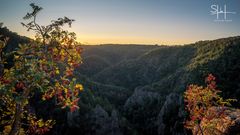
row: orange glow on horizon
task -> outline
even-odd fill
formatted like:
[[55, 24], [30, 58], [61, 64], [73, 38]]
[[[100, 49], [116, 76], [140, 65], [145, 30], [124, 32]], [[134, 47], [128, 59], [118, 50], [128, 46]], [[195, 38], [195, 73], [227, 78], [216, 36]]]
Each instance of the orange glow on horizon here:
[[91, 45], [108, 44], [137, 44], [154, 45], [156, 44], [161, 45], [181, 45], [188, 44], [196, 42], [196, 41], [189, 39], [181, 39], [175, 40], [168, 38], [163, 39], [159, 38], [159, 39], [143, 37], [118, 37], [110, 36], [106, 37], [102, 36], [88, 35], [77, 34], [77, 35], [81, 35], [77, 37], [77, 41], [83, 44], [87, 45]]

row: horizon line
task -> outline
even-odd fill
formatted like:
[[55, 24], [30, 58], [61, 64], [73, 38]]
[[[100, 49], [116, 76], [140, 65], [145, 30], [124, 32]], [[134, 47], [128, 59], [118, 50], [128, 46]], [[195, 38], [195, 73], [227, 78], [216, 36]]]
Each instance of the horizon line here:
[[[82, 45], [96, 46], [99, 45], [150, 45], [155, 46], [153, 45], [162, 46], [179, 46], [195, 44], [195, 43], [205, 41], [212, 41], [222, 39], [236, 37], [240, 37], [240, 34], [236, 34], [238, 35], [232, 35], [221, 37], [206, 39], [202, 39], [188, 42], [182, 43], [156, 43], [158, 42], [152, 43], [133, 43], [135, 42], [126, 43], [128, 42], [124, 43], [125, 42], [121, 43], [115, 43], [111, 42], [101, 43], [93, 43], [83, 42], [79, 41], [79, 37], [77, 37], [77, 42], [81, 44]], [[7, 26], [3, 26], [2, 28], [6, 28], [10, 31], [17, 34], [17, 35], [29, 38], [35, 40], [35, 37], [33, 36], [29, 36], [20, 34], [17, 32], [10, 30]]]
[[240, 37], [240, 35], [235, 35], [233, 36], [219, 37], [220, 38], [206, 39], [198, 40], [191, 42], [186, 43], [174, 44], [167, 44], [151, 43], [98, 43], [94, 44], [85, 42], [81, 42], [77, 41], [82, 45], [96, 46], [99, 45], [147, 45], [156, 46], [154, 45], [161, 46], [178, 46], [189, 45], [194, 44], [198, 42], [212, 41], [224, 39], [229, 38]]

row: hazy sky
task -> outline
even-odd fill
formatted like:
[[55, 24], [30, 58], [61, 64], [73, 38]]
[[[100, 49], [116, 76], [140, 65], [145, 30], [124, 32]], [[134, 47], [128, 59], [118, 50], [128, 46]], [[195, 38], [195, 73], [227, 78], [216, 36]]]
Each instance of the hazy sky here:
[[[194, 42], [200, 40], [205, 40], [240, 35], [240, 0], [0, 0], [0, 21], [11, 30], [26, 36], [33, 37], [33, 33], [25, 31], [27, 30], [21, 26], [20, 22], [25, 21], [21, 18], [29, 11], [31, 11], [29, 4], [33, 2], [44, 8], [40, 13], [38, 19], [39, 23], [44, 25], [49, 23], [52, 20], [65, 16], [76, 20], [69, 31], [73, 31], [77, 34], [79, 42], [90, 44], [117, 43], [130, 43], [153, 44], [184, 44]], [[223, 6], [226, 4], [228, 12], [236, 12], [236, 14], [227, 14], [227, 18], [233, 20], [230, 22], [215, 22], [216, 15], [210, 15], [211, 7], [214, 3]]]

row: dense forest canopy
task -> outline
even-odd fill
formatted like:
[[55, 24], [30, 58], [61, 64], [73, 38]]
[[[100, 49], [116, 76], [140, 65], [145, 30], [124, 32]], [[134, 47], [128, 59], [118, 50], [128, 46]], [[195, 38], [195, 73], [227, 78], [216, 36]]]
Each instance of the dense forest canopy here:
[[[37, 115], [48, 118], [50, 116], [57, 121], [50, 133], [59, 134], [73, 134], [77, 132], [84, 134], [177, 134], [186, 134], [191, 133], [185, 129], [183, 125], [186, 115], [182, 96], [188, 85], [193, 84], [205, 85], [204, 79], [210, 72], [217, 77], [218, 89], [223, 90], [219, 94], [225, 98], [239, 99], [233, 103], [233, 107], [239, 108], [240, 87], [239, 83], [240, 59], [240, 37], [231, 37], [209, 41], [202, 41], [187, 45], [181, 46], [162, 46], [140, 45], [106, 45], [92, 46], [82, 45], [83, 51], [82, 55], [83, 59], [83, 63], [75, 72], [77, 75], [77, 81], [81, 82], [85, 89], [80, 95], [80, 100], [78, 103], [80, 107], [79, 111], [70, 114], [66, 112], [55, 109], [49, 109], [54, 105], [50, 103], [36, 102], [38, 97], [32, 98], [32, 102], [36, 108]], [[19, 43], [28, 43], [31, 39], [22, 37], [10, 31], [5, 27], [1, 27], [0, 34], [11, 39], [6, 50], [13, 50], [17, 47]]]
[[63, 29], [65, 25], [71, 26], [75, 20], [65, 17], [50, 21], [48, 25], [39, 24], [38, 14], [43, 8], [31, 2], [30, 7], [32, 11], [27, 13], [23, 18], [22, 26], [28, 31], [32, 31], [36, 34], [34, 39], [19, 35], [6, 27], [0, 21], [0, 134], [7, 135], [42, 134], [65, 135], [81, 134], [86, 135], [188, 135], [223, 135], [227, 134], [234, 135], [240, 135], [240, 36], [225, 37], [213, 40], [198, 41], [194, 43], [182, 45], [115, 44], [85, 45], [77, 42], [77, 34]]

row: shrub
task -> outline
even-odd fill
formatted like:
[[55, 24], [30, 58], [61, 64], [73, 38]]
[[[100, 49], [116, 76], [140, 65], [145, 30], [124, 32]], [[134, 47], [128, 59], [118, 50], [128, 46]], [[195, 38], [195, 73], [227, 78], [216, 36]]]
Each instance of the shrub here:
[[[186, 109], [189, 113], [189, 120], [186, 121], [185, 127], [192, 130], [193, 131], [197, 131], [193, 133], [195, 134], [199, 134], [199, 132], [203, 135], [204, 131], [205, 130], [209, 130], [214, 129], [214, 127], [215, 123], [219, 123], [221, 121], [216, 121], [216, 119], [220, 120], [224, 118], [225, 116], [225, 106], [229, 106], [231, 101], [235, 101], [234, 99], [230, 99], [224, 100], [219, 94], [221, 91], [217, 89], [216, 80], [216, 78], [211, 74], [209, 74], [205, 81], [207, 85], [206, 87], [195, 85], [191, 85], [189, 86], [184, 94], [185, 101], [186, 105], [185, 104]], [[206, 123], [205, 121], [205, 124], [200, 124], [203, 119], [209, 121]], [[217, 107], [219, 109], [212, 110], [213, 107]]]
[[[28, 44], [19, 45], [17, 51], [10, 53], [15, 56], [13, 57], [14, 64], [10, 69], [2, 68], [0, 80], [0, 101], [1, 111], [0, 109], [1, 117], [1, 127], [3, 127], [3, 134], [8, 134], [12, 135], [19, 134], [43, 134], [51, 129], [55, 122], [51, 119], [47, 120], [39, 119], [34, 113], [34, 108], [29, 103], [30, 98], [37, 93], [42, 93], [42, 100], [54, 100], [56, 105], [62, 108], [69, 108], [71, 112], [79, 108], [78, 105], [78, 93], [83, 90], [83, 86], [77, 83], [74, 74], [74, 69], [82, 63], [80, 54], [82, 50], [76, 41], [76, 37], [75, 33], [66, 31], [60, 28], [65, 24], [71, 25], [74, 20], [64, 17], [54, 21], [50, 25], [44, 26], [40, 26], [36, 21], [38, 12], [43, 9], [33, 3], [29, 5], [32, 7], [33, 11], [24, 17], [25, 20], [30, 20], [30, 22], [21, 24], [29, 30], [33, 30], [36, 34], [36, 40]], [[1, 41], [1, 65], [3, 68], [4, 60], [10, 54], [5, 54], [2, 50], [7, 41]]]

